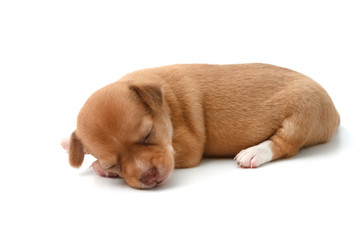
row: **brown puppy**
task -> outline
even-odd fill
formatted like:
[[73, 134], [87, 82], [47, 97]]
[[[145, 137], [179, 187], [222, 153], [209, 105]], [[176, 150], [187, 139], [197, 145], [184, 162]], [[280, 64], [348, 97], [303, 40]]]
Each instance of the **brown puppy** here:
[[69, 150], [69, 162], [74, 167], [81, 166], [85, 153], [89, 153], [99, 160], [93, 164], [95, 170], [103, 176], [121, 176], [133, 188], [151, 188], [164, 182], [169, 178], [174, 168], [183, 168], [197, 166], [203, 156], [230, 157], [236, 155], [235, 159], [239, 166], [247, 168], [255, 167], [272, 160], [296, 155], [300, 148], [329, 141], [338, 127], [340, 119], [332, 101], [324, 89], [310, 78], [291, 70], [266, 64], [212, 65], [191, 64], [189, 65], [175, 65], [137, 71], [125, 76], [120, 80], [97, 91], [88, 99], [78, 115], [77, 128], [69, 140], [63, 142], [63, 146]]

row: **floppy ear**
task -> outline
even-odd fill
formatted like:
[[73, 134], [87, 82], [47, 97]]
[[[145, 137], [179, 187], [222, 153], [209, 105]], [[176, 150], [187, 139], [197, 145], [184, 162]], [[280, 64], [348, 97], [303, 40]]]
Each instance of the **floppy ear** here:
[[128, 88], [133, 92], [134, 92], [138, 99], [141, 100], [145, 107], [149, 109], [149, 110], [153, 110], [162, 105], [163, 97], [163, 93], [160, 85], [152, 84], [146, 84], [142, 85], [132, 85]]
[[84, 158], [84, 154], [83, 146], [80, 140], [76, 135], [75, 132], [73, 132], [70, 138], [69, 157], [69, 162], [71, 166], [77, 168], [81, 166]]

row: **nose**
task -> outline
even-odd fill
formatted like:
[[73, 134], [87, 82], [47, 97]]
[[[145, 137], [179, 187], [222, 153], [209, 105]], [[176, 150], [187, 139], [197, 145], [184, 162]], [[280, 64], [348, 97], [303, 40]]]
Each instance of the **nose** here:
[[146, 185], [151, 185], [156, 184], [160, 182], [160, 175], [156, 167], [153, 167], [148, 170], [141, 176], [140, 181]]

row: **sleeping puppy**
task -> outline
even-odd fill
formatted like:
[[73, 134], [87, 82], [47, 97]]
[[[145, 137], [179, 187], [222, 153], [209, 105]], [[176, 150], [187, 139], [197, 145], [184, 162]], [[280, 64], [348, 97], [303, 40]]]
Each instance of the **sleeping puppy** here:
[[77, 128], [68, 139], [63, 141], [62, 146], [69, 151], [69, 161], [71, 166], [80, 168], [86, 152], [98, 159], [92, 166], [100, 175], [110, 177], [121, 176], [131, 187], [145, 189], [163, 184], [170, 176], [174, 168], [186, 168], [198, 166], [203, 156], [220, 157], [234, 157], [239, 167], [254, 168], [272, 160], [294, 156], [301, 148], [330, 141], [339, 125], [340, 119], [331, 99], [324, 89], [310, 78], [292, 70], [264, 64], [218, 65], [189, 64], [168, 66], [137, 71], [126, 75], [122, 79], [96, 91], [85, 103], [77, 117]]

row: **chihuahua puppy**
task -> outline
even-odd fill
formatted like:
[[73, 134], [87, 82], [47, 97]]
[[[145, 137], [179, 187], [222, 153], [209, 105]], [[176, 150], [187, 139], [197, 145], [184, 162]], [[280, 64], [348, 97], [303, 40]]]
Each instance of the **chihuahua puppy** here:
[[131, 187], [143, 189], [153, 188], [166, 182], [175, 168], [186, 168], [198, 166], [203, 156], [220, 157], [234, 157], [239, 167], [246, 168], [254, 168], [272, 160], [294, 156], [301, 148], [330, 141], [339, 125], [340, 118], [329, 95], [321, 86], [305, 75], [285, 68], [263, 64], [216, 65], [191, 64], [187, 65], [175, 65], [137, 71], [127, 75], [118, 81], [98, 90], [86, 101], [77, 118], [77, 127], [69, 139], [62, 141], [63, 147], [68, 150], [70, 166], [81, 167], [86, 152], [98, 159], [92, 166], [100, 175], [110, 177], [121, 176]]

